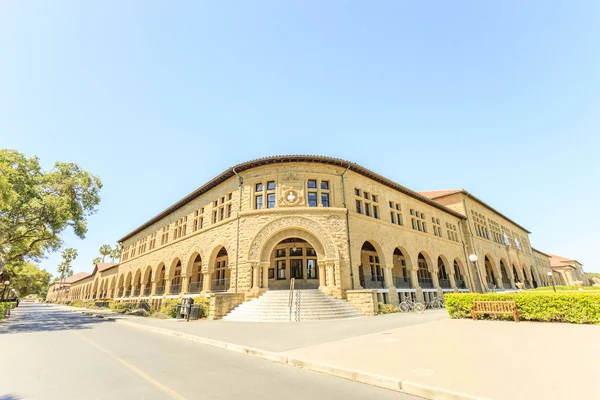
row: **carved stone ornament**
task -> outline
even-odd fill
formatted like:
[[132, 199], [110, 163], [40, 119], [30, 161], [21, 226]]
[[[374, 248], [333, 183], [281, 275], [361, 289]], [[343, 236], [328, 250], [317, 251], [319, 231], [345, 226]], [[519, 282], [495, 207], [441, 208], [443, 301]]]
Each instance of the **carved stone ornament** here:
[[287, 171], [285, 175], [285, 180], [288, 181], [294, 181], [298, 180], [297, 175], [295, 171], [289, 170], [291, 171]]
[[279, 200], [280, 205], [285, 206], [295, 206], [300, 205], [304, 203], [304, 198], [302, 194], [302, 191], [292, 187], [286, 186], [282, 186], [282, 193]]

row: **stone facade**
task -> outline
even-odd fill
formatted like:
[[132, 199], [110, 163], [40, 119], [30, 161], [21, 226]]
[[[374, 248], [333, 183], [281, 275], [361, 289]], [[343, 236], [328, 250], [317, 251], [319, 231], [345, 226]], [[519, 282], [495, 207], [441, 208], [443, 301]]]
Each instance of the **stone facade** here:
[[[486, 270], [482, 261], [477, 274], [467, 257], [473, 253], [483, 260], [489, 256], [497, 283], [501, 287], [500, 261], [515, 269], [509, 280], [511, 287], [518, 280], [532, 286], [543, 283], [532, 271], [534, 261], [526, 230], [476, 201], [459, 198], [431, 199], [388, 180], [358, 165], [334, 158], [303, 156], [268, 157], [241, 164], [223, 173], [118, 241], [123, 248], [119, 265], [103, 271], [96, 268], [91, 276], [74, 283], [70, 298], [111, 298], [121, 301], [144, 299], [155, 302], [162, 299], [222, 292], [242, 294], [245, 299], [253, 298], [268, 290], [289, 288], [290, 278], [295, 278], [297, 288], [317, 288], [336, 298], [347, 298], [348, 292], [371, 288], [378, 301], [396, 304], [407, 296], [422, 300], [441, 295], [447, 291], [488, 289]], [[506, 246], [474, 235], [471, 209], [508, 226], [513, 246]], [[522, 242], [519, 249], [513, 244], [517, 236]]]

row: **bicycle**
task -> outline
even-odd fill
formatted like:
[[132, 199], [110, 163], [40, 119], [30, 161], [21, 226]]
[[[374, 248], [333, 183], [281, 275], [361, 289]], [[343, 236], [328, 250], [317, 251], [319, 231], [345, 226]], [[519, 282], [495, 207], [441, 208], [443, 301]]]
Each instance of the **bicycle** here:
[[428, 302], [426, 306], [427, 308], [436, 309], [445, 308], [445, 303], [443, 299], [435, 298], [432, 299], [432, 300]]
[[418, 313], [423, 313], [425, 309], [425, 305], [423, 303], [419, 302], [414, 302], [410, 299], [407, 298], [406, 300], [401, 303], [400, 302], [399, 308], [400, 306], [400, 311], [404, 313], [410, 311], [412, 311]]

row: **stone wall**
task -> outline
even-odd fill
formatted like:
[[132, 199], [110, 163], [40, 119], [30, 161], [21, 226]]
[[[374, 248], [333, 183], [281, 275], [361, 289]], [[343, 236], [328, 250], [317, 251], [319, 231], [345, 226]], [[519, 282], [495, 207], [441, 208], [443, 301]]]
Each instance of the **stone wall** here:
[[347, 301], [356, 308], [366, 316], [373, 316], [378, 314], [377, 290], [346, 290]]
[[244, 302], [245, 296], [243, 293], [219, 293], [211, 295], [210, 299], [209, 314], [208, 319], [213, 320], [221, 319], [227, 314], [234, 308], [243, 302]]

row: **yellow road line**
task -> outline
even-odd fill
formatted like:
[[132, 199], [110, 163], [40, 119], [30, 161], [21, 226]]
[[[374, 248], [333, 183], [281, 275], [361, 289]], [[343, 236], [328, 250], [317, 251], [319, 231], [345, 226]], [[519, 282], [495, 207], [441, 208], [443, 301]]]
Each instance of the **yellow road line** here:
[[48, 314], [49, 317], [54, 320], [66, 327], [68, 331], [72, 332], [74, 334], [82, 339], [86, 341], [96, 348], [125, 366], [137, 375], [145, 380], [157, 388], [166, 393], [174, 399], [181, 400], [186, 400], [185, 398], [173, 390], [159, 382], [138, 368], [119, 357], [108, 350], [102, 347], [90, 339], [85, 337], [74, 330], [70, 329], [66, 324], [56, 318], [53, 317]]

